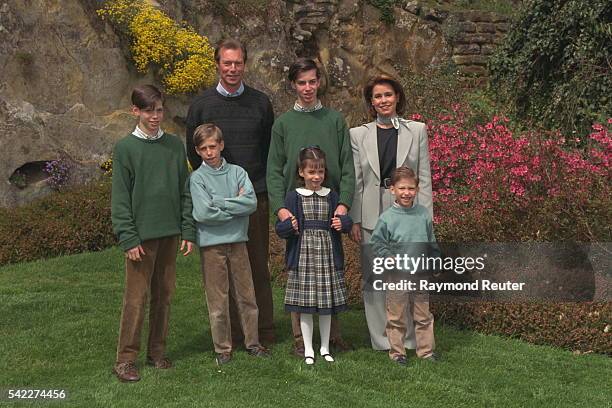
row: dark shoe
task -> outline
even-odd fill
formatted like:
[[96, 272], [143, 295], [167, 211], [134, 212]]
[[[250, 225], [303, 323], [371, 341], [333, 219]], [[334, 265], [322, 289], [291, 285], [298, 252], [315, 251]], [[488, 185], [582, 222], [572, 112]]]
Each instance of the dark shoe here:
[[173, 365], [171, 361], [166, 357], [161, 357], [163, 358], [157, 360], [153, 360], [151, 357], [147, 357], [147, 361], [146, 364], [152, 366], [157, 369], [168, 369], [172, 367]]
[[297, 341], [294, 344], [292, 353], [296, 356], [302, 358], [306, 357], [305, 356], [305, 350], [303, 342]]
[[304, 364], [308, 366], [311, 366], [315, 364], [315, 358], [310, 356], [304, 358]]
[[400, 355], [392, 358], [392, 360], [396, 363], [402, 366], [406, 366], [407, 365], [407, 361], [406, 356]]
[[139, 375], [138, 370], [134, 362], [130, 361], [128, 362], [120, 363], [116, 363], [113, 369], [114, 373], [121, 382], [136, 382], [140, 380], [140, 376]]
[[268, 349], [262, 346], [258, 346], [253, 348], [247, 349], [248, 354], [255, 357], [260, 357], [267, 358], [271, 356], [271, 355]]
[[230, 353], [217, 353], [215, 359], [217, 366], [221, 366], [228, 363], [232, 360], [232, 354]]
[[440, 361], [440, 355], [434, 352], [430, 355], [426, 357], [423, 358], [423, 360], [435, 363]]
[[330, 348], [336, 352], [340, 352], [353, 351], [354, 347], [349, 342], [345, 341], [341, 338], [333, 338], [335, 339], [330, 339]]

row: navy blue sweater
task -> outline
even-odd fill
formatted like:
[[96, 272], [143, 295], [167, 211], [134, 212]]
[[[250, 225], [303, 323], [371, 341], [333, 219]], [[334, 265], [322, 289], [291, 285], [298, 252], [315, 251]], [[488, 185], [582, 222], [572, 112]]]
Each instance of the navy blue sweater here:
[[[332, 191], [328, 194], [329, 204], [329, 215], [326, 225], [331, 234], [332, 249], [335, 269], [340, 270], [344, 269], [344, 258], [340, 232], [347, 233], [351, 230], [353, 223], [349, 215], [339, 216], [341, 223], [341, 232], [337, 231], [331, 227], [331, 220], [340, 198], [336, 192]], [[292, 227], [290, 218], [284, 221], [277, 221], [275, 227], [276, 233], [282, 238], [287, 240], [286, 245], [285, 262], [288, 269], [296, 270], [298, 265], [300, 244], [302, 235], [295, 232]], [[285, 200], [284, 207], [290, 211], [297, 219], [299, 232], [304, 230], [305, 222], [302, 205], [302, 196], [294, 190], [287, 193]], [[322, 222], [318, 227], [325, 228]]]

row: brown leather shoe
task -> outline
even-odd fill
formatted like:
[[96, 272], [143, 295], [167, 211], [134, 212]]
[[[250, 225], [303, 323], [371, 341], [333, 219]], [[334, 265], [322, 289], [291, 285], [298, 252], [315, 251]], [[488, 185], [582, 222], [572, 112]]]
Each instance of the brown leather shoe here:
[[268, 349], [262, 346], [257, 346], [259, 347], [255, 347], [248, 349], [247, 350], [248, 354], [255, 357], [260, 357], [267, 358], [271, 357], [271, 355]]
[[330, 340], [330, 348], [336, 352], [340, 352], [353, 351], [354, 347], [348, 342], [339, 337], [331, 339]]
[[221, 366], [228, 363], [232, 360], [232, 354], [230, 353], [217, 353], [215, 357], [216, 365]]
[[140, 378], [137, 367], [133, 361], [121, 363], [116, 363], [113, 369], [114, 373], [121, 382], [136, 382], [140, 380]]
[[304, 345], [302, 341], [296, 341], [294, 344], [292, 352], [295, 356], [302, 358], [302, 359], [305, 358], [305, 350]]
[[168, 369], [172, 367], [173, 365], [171, 361], [171, 360], [166, 357], [163, 357], [159, 359], [155, 360], [150, 357], [147, 357], [147, 360], [146, 364], [152, 366], [157, 369]]

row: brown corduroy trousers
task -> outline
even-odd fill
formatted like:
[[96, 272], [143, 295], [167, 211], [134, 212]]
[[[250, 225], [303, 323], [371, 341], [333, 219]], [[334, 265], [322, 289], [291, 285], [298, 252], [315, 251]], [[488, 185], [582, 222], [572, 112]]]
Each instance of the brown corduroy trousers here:
[[216, 353], [228, 353], [232, 351], [231, 320], [229, 309], [230, 299], [230, 293], [236, 300], [238, 314], [237, 318], [244, 334], [244, 343], [247, 349], [259, 347], [258, 326], [258, 311], [246, 246], [244, 242], [214, 245], [200, 248], [202, 271], [214, 348]]
[[410, 305], [410, 309], [415, 327], [416, 341], [416, 353], [417, 357], [422, 358], [430, 356], [433, 352], [435, 346], [434, 333], [434, 318], [429, 309], [428, 293], [424, 293], [394, 290], [390, 290], [386, 292], [386, 313], [387, 317], [386, 334], [390, 344], [389, 356], [392, 359], [401, 355], [405, 357], [406, 353], [404, 343], [407, 327], [407, 306]]
[[117, 351], [117, 362], [121, 363], [136, 360], [140, 349], [141, 331], [144, 319], [147, 296], [150, 291], [149, 326], [149, 333], [147, 355], [154, 360], [161, 359], [164, 355], [167, 334], [171, 299], [175, 290], [176, 274], [176, 258], [179, 236], [173, 236], [143, 241], [142, 246], [145, 252], [140, 263], [126, 259], [125, 285]]

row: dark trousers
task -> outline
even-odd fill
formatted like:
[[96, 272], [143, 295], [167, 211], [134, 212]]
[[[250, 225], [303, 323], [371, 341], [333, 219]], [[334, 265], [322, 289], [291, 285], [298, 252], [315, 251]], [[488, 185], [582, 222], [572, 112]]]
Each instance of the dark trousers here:
[[176, 275], [176, 258], [179, 236], [172, 236], [163, 238], [144, 241], [142, 245], [145, 253], [139, 263], [126, 258], [125, 289], [123, 301], [117, 352], [117, 363], [121, 363], [136, 360], [140, 349], [140, 340], [146, 305], [147, 296], [150, 292], [148, 356], [155, 360], [161, 359], [164, 355], [166, 338], [168, 333], [168, 325], [171, 299], [175, 289]]
[[[257, 211], [250, 216], [247, 247], [251, 269], [256, 301], [259, 310], [258, 325], [259, 340], [264, 344], [274, 342], [273, 299], [268, 265], [269, 245], [269, 209], [267, 192], [257, 194]], [[236, 299], [232, 296], [230, 303], [230, 318], [233, 343], [239, 344], [243, 341], [244, 335], [238, 322], [240, 321], [237, 311]]]

